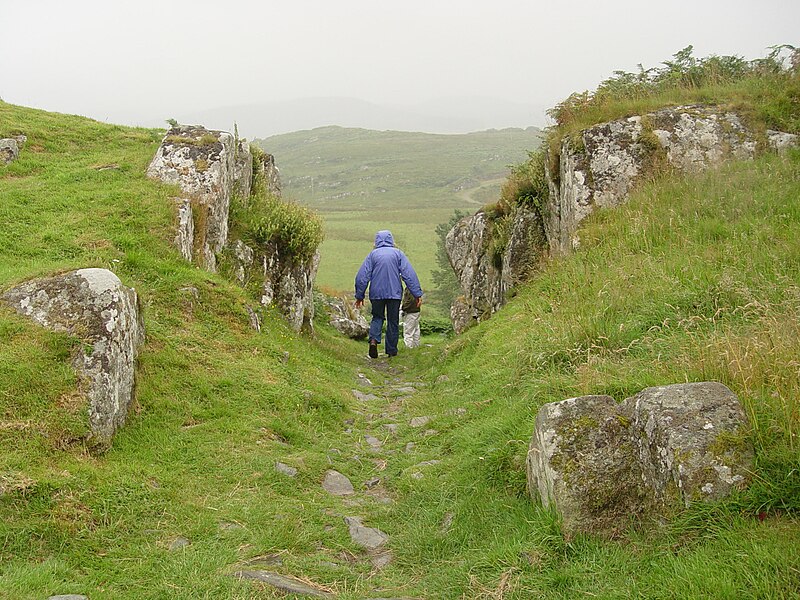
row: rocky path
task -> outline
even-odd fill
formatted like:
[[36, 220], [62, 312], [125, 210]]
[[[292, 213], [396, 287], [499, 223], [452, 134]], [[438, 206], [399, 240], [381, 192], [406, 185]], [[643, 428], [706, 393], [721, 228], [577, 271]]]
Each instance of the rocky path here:
[[[387, 469], [401, 456], [405, 456], [404, 464], [408, 462], [407, 455], [415, 453], [416, 443], [407, 438], [421, 439], [437, 435], [438, 431], [430, 427], [432, 417], [428, 415], [408, 415], [407, 402], [426, 385], [407, 377], [403, 368], [387, 361], [375, 361], [357, 374], [351, 393], [355, 401], [354, 416], [343, 421], [343, 427], [349, 447], [330, 449], [327, 459], [332, 464], [331, 457], [349, 456], [355, 464], [372, 464], [367, 478], [355, 479], [351, 474], [330, 468], [323, 474], [319, 485], [334, 501], [334, 507], [325, 510], [327, 515], [335, 517], [348, 533], [353, 545], [361, 549], [357, 555], [347, 557], [348, 561], [368, 564], [373, 575], [396, 560], [391, 547], [392, 532], [379, 529], [372, 521], [375, 514], [394, 502], [393, 493], [386, 480]], [[334, 591], [307, 579], [300, 573], [277, 572], [282, 565], [279, 559], [271, 564], [249, 562], [237, 566], [233, 575], [299, 597], [337, 598]], [[425, 471], [438, 464], [439, 460], [424, 460], [405, 469], [414, 480], [424, 477]], [[374, 593], [362, 596], [374, 600], [414, 600], [403, 596], [386, 596], [387, 590], [376, 589]], [[299, 469], [278, 461], [274, 469], [288, 477], [296, 477]]]

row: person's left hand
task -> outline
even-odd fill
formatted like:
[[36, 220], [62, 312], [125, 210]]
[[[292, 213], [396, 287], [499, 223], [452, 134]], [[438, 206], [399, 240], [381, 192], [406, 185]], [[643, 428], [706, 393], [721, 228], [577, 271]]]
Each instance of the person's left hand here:
[[421, 306], [422, 302], [422, 297], [418, 297], [417, 299], [416, 297], [416, 307], [418, 308]]
[[359, 309], [364, 306], [364, 300], [362, 299], [356, 299], [355, 302], [355, 306], [358, 310]]

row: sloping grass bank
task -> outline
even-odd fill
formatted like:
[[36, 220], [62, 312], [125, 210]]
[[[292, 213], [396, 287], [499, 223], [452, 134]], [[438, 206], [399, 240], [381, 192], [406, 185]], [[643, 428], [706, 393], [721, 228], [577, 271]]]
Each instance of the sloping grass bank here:
[[[408, 486], [403, 516], [408, 524], [397, 551], [423, 571], [430, 597], [575, 598], [792, 598], [800, 592], [800, 361], [800, 152], [786, 157], [769, 156], [686, 179], [665, 179], [645, 185], [626, 206], [593, 215], [581, 233], [582, 248], [572, 256], [552, 262], [494, 317], [446, 345], [443, 363], [436, 349], [418, 357], [419, 368], [430, 368], [429, 381], [435, 382], [428, 398], [409, 410], [444, 415], [433, 426], [447, 431], [439, 445], [443, 466], [435, 479]], [[525, 494], [524, 462], [536, 412], [542, 404], [585, 394], [610, 394], [620, 401], [649, 386], [707, 380], [722, 381], [740, 397], [751, 420], [750, 436], [757, 452], [754, 482], [748, 490], [717, 506], [694, 506], [658, 531], [634, 532], [625, 541], [605, 543], [584, 537], [564, 543], [554, 516], [536, 507]], [[447, 512], [454, 514], [452, 531], [442, 536], [438, 525]], [[467, 408], [467, 417], [446, 416], [459, 407]]]
[[[335, 355], [333, 336], [324, 327], [315, 340], [295, 337], [277, 314], [267, 314], [262, 335], [249, 329], [246, 305], [254, 302], [230, 282], [186, 264], [171, 246], [173, 189], [145, 179], [144, 172], [163, 134], [159, 131], [124, 128], [0, 103], [0, 133], [23, 132], [29, 137], [19, 160], [0, 170], [0, 289], [32, 276], [81, 267], [109, 267], [141, 295], [148, 337], [139, 360], [137, 405], [107, 454], [92, 457], [82, 446], [84, 407], [77, 401], [75, 376], [69, 367], [70, 349], [80, 341], [43, 330], [3, 308], [0, 314], [0, 599], [42, 598], [57, 593], [86, 593], [92, 598], [244, 598], [258, 596], [257, 588], [229, 577], [230, 570], [238, 561], [275, 547], [286, 553], [315, 551], [325, 518], [321, 511], [296, 502], [298, 488], [311, 483], [328, 465], [323, 451], [307, 457], [304, 484], [287, 484], [273, 467], [289, 448], [315, 447], [320, 431], [340, 427], [355, 374], [351, 365]], [[190, 552], [169, 552], [168, 545], [179, 534], [193, 541]], [[349, 544], [345, 533], [339, 532], [339, 542]]]

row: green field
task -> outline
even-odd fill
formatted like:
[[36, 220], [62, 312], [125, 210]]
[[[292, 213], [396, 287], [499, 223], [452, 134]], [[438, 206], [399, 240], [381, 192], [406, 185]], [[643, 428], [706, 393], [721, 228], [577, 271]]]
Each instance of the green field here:
[[495, 130], [459, 135], [443, 135], [326, 127], [276, 136], [255, 142], [275, 156], [284, 186], [284, 195], [314, 208], [324, 218], [326, 238], [317, 283], [332, 290], [351, 291], [355, 272], [370, 249], [376, 230], [391, 229], [398, 245], [410, 256], [424, 287], [431, 288], [431, 272], [435, 267], [436, 224], [447, 222], [455, 209], [474, 211], [485, 203], [496, 200], [509, 165], [521, 162], [541, 142], [541, 132], [535, 128]]

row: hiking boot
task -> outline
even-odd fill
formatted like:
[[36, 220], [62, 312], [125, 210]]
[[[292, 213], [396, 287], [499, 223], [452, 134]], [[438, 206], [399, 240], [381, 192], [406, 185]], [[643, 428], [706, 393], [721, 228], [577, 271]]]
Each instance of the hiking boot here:
[[378, 357], [377, 341], [373, 339], [370, 339], [369, 344], [369, 357], [373, 359], [377, 359]]

